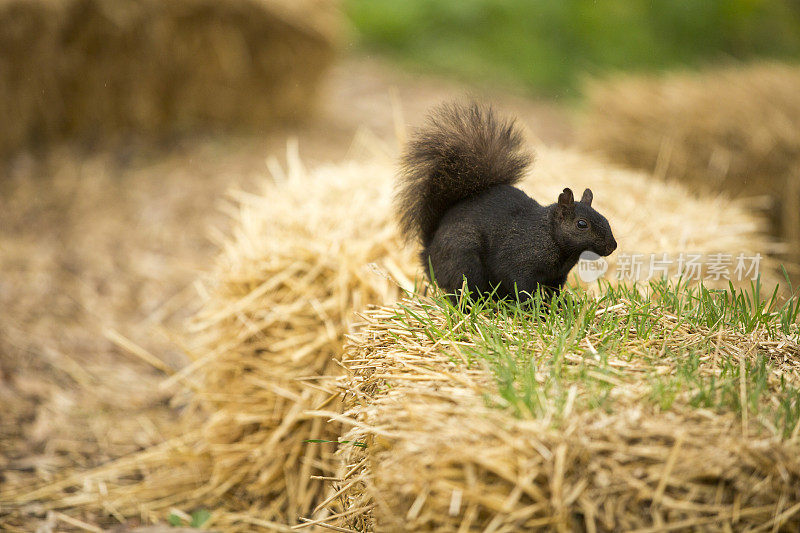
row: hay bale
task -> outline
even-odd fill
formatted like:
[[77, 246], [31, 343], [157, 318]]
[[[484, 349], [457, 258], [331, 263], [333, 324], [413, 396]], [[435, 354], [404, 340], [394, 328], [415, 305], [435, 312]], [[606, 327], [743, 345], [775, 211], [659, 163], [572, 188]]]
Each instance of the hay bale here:
[[[336, 492], [310, 475], [332, 476], [338, 466], [333, 445], [305, 443], [307, 439], [336, 440], [344, 430], [329, 421], [340, 409], [335, 380], [342, 372], [337, 362], [356, 310], [394, 300], [422, 276], [415, 249], [404, 244], [393, 222], [392, 199], [395, 161], [382, 155], [366, 162], [321, 167], [309, 173], [291, 156], [287, 174], [275, 167], [261, 195], [237, 194], [231, 211], [236, 223], [231, 237], [224, 241], [222, 257], [203, 285], [203, 310], [194, 320], [186, 341], [192, 363], [167, 381], [184, 384], [186, 392], [175, 396], [181, 404], [187, 393], [191, 399], [175, 437], [160, 446], [90, 472], [78, 472], [34, 490], [23, 487], [1, 493], [0, 498], [23, 508], [35, 501], [38, 509], [112, 509], [121, 517], [140, 516], [149, 521], [163, 520], [172, 506], [186, 510], [202, 507], [214, 509], [214, 527], [228, 531], [247, 531], [256, 523], [284, 524], [297, 522], [299, 516], [319, 519], [327, 510], [313, 511]], [[736, 203], [720, 198], [695, 198], [678, 185], [655, 182], [644, 174], [613, 168], [572, 151], [541, 148], [535, 171], [522, 185], [540, 198], [553, 198], [564, 185], [594, 188], [598, 208], [607, 214], [623, 250], [742, 250], [765, 253], [770, 243], [758, 232], [759, 220]]]
[[588, 110], [577, 135], [583, 147], [600, 152], [611, 161], [689, 183], [692, 189], [724, 193], [734, 197], [769, 197], [767, 211], [770, 216], [773, 234], [781, 236], [791, 244], [789, 260], [800, 261], [800, 221], [796, 218], [800, 207], [800, 131], [797, 126], [800, 122], [800, 67], [775, 63], [762, 63], [748, 66], [715, 69], [700, 73], [676, 73], [660, 76], [626, 76], [590, 82], [587, 87]]
[[414, 271], [414, 251], [404, 247], [395, 230], [387, 222], [391, 207], [392, 168], [386, 161], [323, 167], [310, 174], [301, 167], [295, 154], [291, 154], [288, 172], [273, 166], [274, 176], [265, 183], [263, 195], [237, 194], [230, 209], [238, 224], [225, 244], [217, 266], [204, 280], [201, 311], [190, 324], [186, 342], [192, 363], [167, 380], [184, 386], [175, 401], [185, 404], [185, 393], [192, 395], [173, 437], [161, 445], [87, 473], [77, 472], [40, 488], [16, 487], [0, 494], [0, 500], [17, 503], [23, 511], [27, 502], [40, 501], [36, 510], [92, 508], [121, 517], [140, 517], [150, 522], [164, 521], [172, 508], [187, 510], [206, 508], [214, 510], [214, 528], [230, 531], [251, 531], [255, 525], [271, 524], [274, 529], [296, 522], [299, 516], [307, 516], [325, 496], [326, 483], [310, 477], [331, 475], [339, 462], [332, 460], [336, 445], [303, 442], [307, 439], [336, 440], [340, 429], [306, 412], [315, 409], [337, 409], [337, 395], [328, 382], [341, 372], [336, 362], [355, 309], [395, 299], [401, 293], [396, 282], [376, 272], [372, 263], [412, 288], [404, 273]]
[[316, 0], [289, 2], [282, 0], [183, 0], [164, 2], [157, 0], [11, 0], [0, 3], [0, 152], [0, 156], [22, 148], [66, 138], [98, 140], [134, 133], [160, 137], [200, 129], [262, 130], [282, 121], [300, 119], [308, 113], [323, 73], [332, 60], [336, 21], [333, 3]]
[[[365, 325], [347, 347], [343, 362], [349, 373], [342, 381], [350, 430], [341, 440], [366, 444], [366, 449], [344, 447], [343, 464], [336, 482], [344, 493], [330, 512], [343, 517], [326, 521], [330, 525], [364, 531], [584, 531], [743, 530], [760, 526], [791, 532], [800, 526], [800, 438], [783, 439], [768, 431], [759, 431], [732, 413], [720, 414], [678, 401], [664, 412], [647, 400], [647, 358], [622, 357], [618, 348], [605, 353], [615, 370], [613, 409], [593, 409], [585, 405], [593, 393], [580, 378], [573, 382], [563, 415], [557, 415], [557, 400], [549, 397], [542, 417], [515, 417], [505, 406], [490, 371], [479, 363], [468, 364], [465, 356], [476, 342], [446, 318], [437, 305], [408, 299], [399, 307], [376, 308], [364, 314]], [[719, 335], [717, 351], [745, 360], [757, 351], [774, 353], [779, 362], [769, 385], [777, 396], [782, 376], [798, 384], [800, 347], [794, 340], [776, 341], [762, 331], [749, 336], [728, 331]], [[676, 331], [673, 317], [653, 311], [657, 330], [669, 333], [671, 343], [688, 343], [701, 331]], [[652, 339], [626, 337], [625, 346], [645, 355]], [[433, 317], [436, 328], [449, 333], [433, 339], [420, 316]], [[558, 363], [580, 368], [586, 361], [579, 351]], [[550, 349], [538, 338], [530, 351], [545, 360]], [[525, 334], [508, 323], [507, 342]], [[657, 364], [667, 374], [675, 371], [667, 357]], [[603, 339], [588, 332], [587, 341], [597, 345]], [[633, 309], [619, 308], [609, 311], [624, 316]]]

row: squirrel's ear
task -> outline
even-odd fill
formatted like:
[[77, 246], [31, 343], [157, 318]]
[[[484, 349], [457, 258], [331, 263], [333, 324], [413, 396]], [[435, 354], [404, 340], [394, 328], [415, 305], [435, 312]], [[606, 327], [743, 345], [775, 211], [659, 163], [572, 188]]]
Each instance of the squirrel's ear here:
[[581, 203], [585, 204], [590, 207], [593, 199], [593, 194], [591, 190], [587, 188], [583, 193], [581, 201]]
[[574, 197], [572, 192], [570, 188], [565, 188], [558, 198], [558, 211], [563, 217], [574, 211]]
[[574, 203], [574, 199], [573, 194], [570, 188], [565, 188], [558, 198], [558, 202], [560, 206], [567, 207], [571, 207]]

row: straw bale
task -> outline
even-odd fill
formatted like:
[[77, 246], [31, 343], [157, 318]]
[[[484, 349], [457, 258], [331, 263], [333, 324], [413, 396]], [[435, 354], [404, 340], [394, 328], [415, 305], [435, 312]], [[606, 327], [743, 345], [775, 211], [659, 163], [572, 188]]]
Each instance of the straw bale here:
[[800, 221], [796, 218], [800, 207], [800, 131], [797, 126], [800, 122], [800, 67], [776, 63], [759, 63], [751, 65], [712, 69], [701, 73], [674, 73], [657, 76], [623, 76], [590, 82], [587, 87], [588, 110], [578, 131], [579, 143], [585, 148], [599, 152], [614, 162], [686, 182], [696, 189], [720, 191], [732, 196], [766, 197], [773, 232], [791, 243], [790, 259], [796, 262], [800, 257]]
[[305, 413], [314, 409], [337, 409], [337, 398], [325, 382], [339, 373], [335, 358], [340, 354], [353, 310], [371, 303], [391, 301], [401, 293], [396, 281], [376, 272], [376, 267], [413, 288], [404, 273], [414, 271], [414, 251], [404, 247], [388, 219], [391, 208], [391, 167], [384, 161], [323, 167], [308, 174], [292, 152], [287, 172], [273, 165], [274, 174], [259, 195], [235, 192], [230, 208], [237, 226], [224, 245], [218, 263], [201, 288], [202, 311], [191, 321], [186, 341], [191, 363], [164, 383], [184, 385], [174, 400], [184, 405], [187, 393], [191, 398], [175, 428], [176, 436], [159, 445], [91, 471], [72, 473], [42, 487], [17, 487], [0, 495], [0, 500], [24, 507], [27, 502], [38, 501], [36, 509], [95, 509], [122, 517], [141, 517], [148, 521], [165, 520], [172, 507], [189, 510], [202, 507], [216, 510], [213, 527], [231, 531], [251, 531], [255, 524], [291, 524], [324, 499], [325, 483], [310, 476], [332, 474], [335, 445], [303, 442], [307, 439], [335, 440], [340, 433], [335, 425]]
[[336, 23], [334, 3], [328, 0], [171, 0], [8, 0], [0, 3], [0, 144], [0, 156], [25, 147], [68, 137], [98, 141], [133, 133], [158, 137], [200, 129], [261, 130], [281, 121], [294, 120], [307, 115], [322, 76], [333, 57]]
[[[341, 408], [336, 386], [345, 334], [352, 329], [353, 313], [371, 304], [390, 303], [422, 277], [415, 250], [403, 243], [393, 222], [392, 195], [395, 167], [393, 159], [382, 155], [360, 163], [323, 166], [308, 172], [291, 153], [287, 171], [271, 165], [272, 175], [259, 194], [235, 193], [229, 207], [235, 227], [223, 244], [220, 259], [200, 285], [202, 311], [193, 319], [185, 341], [192, 362], [165, 383], [183, 385], [173, 401], [185, 406], [174, 439], [91, 471], [72, 472], [45, 486], [16, 488], [0, 494], [0, 499], [22, 508], [66, 510], [92, 509], [122, 517], [142, 517], [148, 521], [164, 520], [171, 507], [187, 510], [204, 507], [214, 510], [214, 527], [226, 531], [250, 531], [256, 523], [276, 525], [325, 516], [327, 505], [314, 509], [337, 492], [323, 481], [309, 476], [333, 476], [340, 461], [332, 456], [336, 445], [303, 442], [308, 439], [335, 440], [344, 432], [335, 420]], [[641, 251], [682, 250], [739, 250], [765, 253], [770, 244], [759, 232], [759, 220], [735, 202], [720, 198], [697, 198], [678, 185], [657, 182], [640, 173], [616, 169], [569, 150], [541, 148], [534, 173], [522, 185], [539, 198], [554, 198], [565, 185], [594, 188], [598, 208], [608, 215], [622, 249]]]
[[[607, 354], [619, 381], [613, 389], [614, 409], [589, 409], [584, 399], [592, 394], [579, 379], [574, 383], [573, 406], [557, 419], [552, 399], [543, 417], [515, 417], [506, 409], [488, 370], [479, 364], [467, 365], [461, 354], [470, 348], [470, 340], [430, 339], [414, 314], [426, 316], [418, 301], [407, 300], [403, 325], [394, 319], [397, 307], [374, 308], [364, 314], [364, 325], [348, 345], [342, 362], [349, 372], [342, 380], [349, 431], [341, 440], [366, 444], [366, 448], [345, 447], [337, 485], [345, 490], [330, 512], [358, 511], [327, 523], [360, 531], [588, 531], [743, 530], [754, 527], [795, 532], [800, 525], [800, 437], [782, 440], [752, 420], [746, 425], [737, 416], [689, 407], [685, 397], [663, 412], [646, 400], [647, 363]], [[760, 332], [748, 337], [728, 332], [718, 338], [719, 349], [735, 358], [751, 357], [750, 346], [775, 356], [778, 362], [772, 386], [779, 387], [778, 374], [796, 385], [800, 378], [800, 347], [794, 339], [774, 341]], [[586, 364], [583, 356], [567, 354], [562, 364]], [[685, 331], [673, 338], [678, 344], [703, 331]], [[647, 353], [647, 340], [634, 337], [626, 340]], [[437, 327], [448, 328], [445, 318], [433, 306]], [[674, 327], [668, 316], [660, 316], [663, 328]], [[548, 354], [547, 346], [531, 346], [534, 353]], [[628, 308], [608, 312], [629, 313]]]

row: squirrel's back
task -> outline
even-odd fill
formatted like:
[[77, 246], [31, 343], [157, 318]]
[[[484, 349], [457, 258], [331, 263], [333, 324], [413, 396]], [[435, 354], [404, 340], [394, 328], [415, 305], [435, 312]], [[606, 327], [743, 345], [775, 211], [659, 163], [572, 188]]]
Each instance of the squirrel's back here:
[[408, 144], [401, 162], [400, 179], [396, 197], [401, 227], [407, 238], [419, 237], [426, 246], [430, 243], [444, 214], [458, 202], [498, 185], [512, 185], [521, 179], [532, 160], [530, 153], [524, 149], [524, 138], [512, 119], [499, 119], [490, 107], [475, 103], [463, 104], [443, 104], [431, 114], [425, 127], [416, 132]]

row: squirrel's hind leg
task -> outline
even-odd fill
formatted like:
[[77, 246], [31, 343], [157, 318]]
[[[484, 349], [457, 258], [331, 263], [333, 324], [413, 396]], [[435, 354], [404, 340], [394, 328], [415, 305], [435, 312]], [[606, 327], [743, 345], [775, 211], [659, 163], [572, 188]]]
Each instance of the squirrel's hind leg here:
[[454, 296], [451, 300], [460, 298], [464, 286], [475, 299], [480, 294], [488, 294], [492, 292], [490, 280], [477, 251], [473, 249], [451, 250], [443, 250], [432, 246], [421, 253], [423, 265], [427, 267], [427, 273], [429, 277], [433, 276], [432, 280], [448, 294]]

